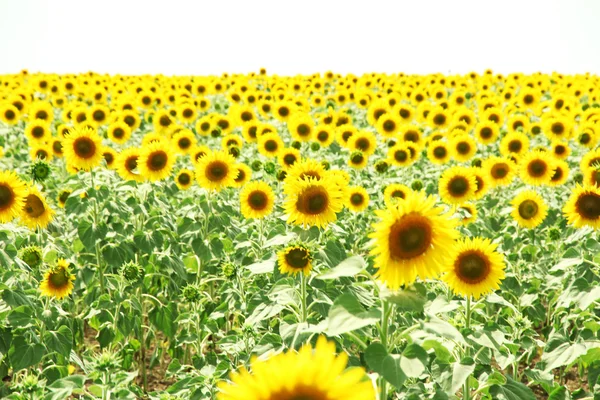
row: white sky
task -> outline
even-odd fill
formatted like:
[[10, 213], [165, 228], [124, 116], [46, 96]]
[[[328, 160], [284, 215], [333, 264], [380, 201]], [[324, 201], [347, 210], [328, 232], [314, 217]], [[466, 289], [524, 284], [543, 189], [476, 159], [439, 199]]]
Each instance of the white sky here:
[[26, 67], [30, 72], [40, 71], [61, 73], [90, 71], [127, 74], [157, 73], [183, 75], [199, 75], [257, 71], [263, 65], [270, 72], [282, 75], [305, 74], [330, 70], [341, 73], [386, 72], [428, 73], [432, 72], [463, 73], [491, 68], [496, 72], [526, 72], [600, 73], [600, 0], [498, 0], [383, 1], [379, 0], [353, 1], [313, 0], [289, 1], [165, 0], [161, 1], [115, 0], [92, 1], [80, 0], [0, 0], [0, 73], [15, 73]]

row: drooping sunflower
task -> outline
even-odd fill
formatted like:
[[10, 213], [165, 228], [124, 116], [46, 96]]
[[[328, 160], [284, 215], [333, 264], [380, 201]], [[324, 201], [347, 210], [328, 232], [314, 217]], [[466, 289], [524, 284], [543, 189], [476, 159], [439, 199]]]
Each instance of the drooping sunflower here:
[[291, 244], [277, 253], [279, 270], [283, 274], [295, 275], [302, 272], [305, 276], [309, 275], [312, 269], [312, 263], [313, 257], [310, 250], [306, 245], [300, 243], [298, 244]]
[[64, 189], [60, 191], [57, 197], [57, 200], [59, 207], [64, 208], [66, 203], [72, 192], [73, 191], [66, 189]]
[[30, 186], [28, 190], [20, 217], [23, 224], [31, 229], [41, 228], [42, 229], [46, 228], [51, 221], [55, 213], [48, 205], [45, 198], [35, 186]]
[[405, 200], [392, 207], [375, 212], [381, 220], [373, 225], [374, 232], [368, 236], [375, 239], [375, 246], [370, 253], [375, 256], [375, 266], [378, 270], [376, 276], [380, 279], [392, 290], [398, 289], [401, 285], [413, 283], [417, 277], [424, 279], [437, 277], [452, 254], [454, 240], [458, 237], [458, 233], [455, 229], [456, 221], [448, 214], [443, 214], [443, 208], [435, 206], [435, 200], [433, 196], [427, 196], [422, 192], [413, 192]]
[[63, 151], [67, 164], [71, 165], [79, 169], [88, 170], [99, 165], [102, 160], [102, 141], [98, 134], [95, 130], [85, 127], [72, 129], [63, 142]]
[[556, 169], [556, 163], [554, 159], [545, 152], [537, 151], [533, 151], [525, 154], [520, 161], [520, 177], [526, 184], [535, 185], [540, 185], [549, 184], [550, 181]]
[[475, 192], [477, 188], [477, 182], [474, 174], [471, 168], [459, 166], [454, 166], [444, 171], [440, 177], [438, 190], [442, 200], [448, 204], [458, 205], [470, 200], [474, 197]]
[[353, 212], [357, 213], [362, 211], [366, 209], [369, 203], [369, 196], [366, 190], [361, 186], [355, 186], [349, 187], [346, 191], [346, 206]]
[[283, 141], [277, 133], [269, 133], [261, 135], [258, 139], [258, 151], [262, 154], [267, 157], [277, 157], [279, 153], [285, 146]]
[[375, 398], [375, 391], [372, 383], [362, 367], [345, 370], [349, 357], [343, 352], [336, 356], [335, 344], [326, 340], [324, 336], [320, 336], [314, 349], [310, 344], [303, 345], [299, 352], [290, 351], [276, 355], [265, 361], [260, 361], [253, 357], [250, 363], [251, 374], [243, 366], [239, 372], [231, 374], [230, 378], [232, 382], [222, 382], [218, 384], [219, 392], [217, 396], [217, 400], [289, 400], [293, 399], [362, 400], [370, 400]]
[[398, 202], [404, 200], [411, 194], [412, 190], [405, 185], [396, 183], [391, 183], [385, 188], [384, 193], [384, 201], [387, 207], [390, 208], [394, 207]]
[[172, 170], [176, 158], [170, 146], [164, 146], [163, 144], [154, 142], [142, 147], [138, 161], [138, 170], [143, 177], [151, 181], [157, 181], [162, 180], [169, 176]]
[[208, 190], [212, 190], [219, 191], [224, 188], [233, 186], [238, 173], [238, 169], [234, 167], [236, 163], [235, 158], [228, 153], [223, 151], [214, 151], [200, 158], [196, 166], [196, 178], [200, 186]]
[[344, 193], [331, 177], [326, 176], [319, 180], [308, 176], [301, 179], [296, 179], [286, 182], [286, 197], [284, 205], [285, 212], [288, 216], [287, 222], [291, 224], [315, 226], [322, 228], [337, 219], [336, 213], [340, 212], [343, 207], [344, 201], [343, 197]]
[[542, 223], [546, 216], [548, 208], [542, 197], [537, 193], [531, 190], [526, 190], [517, 195], [512, 201], [511, 203], [513, 207], [511, 215], [520, 226], [526, 228], [534, 228]]
[[271, 187], [265, 181], [254, 181], [245, 185], [243, 189], [240, 192], [240, 200], [241, 212], [245, 219], [252, 218], [259, 219], [269, 215], [272, 211], [274, 206], [275, 196]]
[[48, 270], [45, 274], [44, 278], [40, 284], [40, 291], [43, 296], [54, 297], [60, 300], [70, 295], [74, 287], [75, 275], [71, 274], [68, 261], [59, 258], [56, 265]]
[[0, 171], [0, 223], [8, 223], [21, 214], [27, 194], [27, 188], [25, 183], [12, 171]]
[[138, 160], [140, 156], [141, 150], [138, 148], [133, 147], [124, 150], [118, 154], [116, 162], [116, 168], [117, 172], [121, 178], [127, 181], [132, 180], [138, 182], [144, 182], [144, 177], [139, 173], [138, 166]]
[[186, 190], [190, 188], [192, 186], [193, 182], [194, 175], [192, 171], [184, 168], [180, 170], [177, 174], [174, 179], [177, 186], [180, 190]]
[[505, 186], [511, 183], [515, 176], [517, 167], [513, 161], [507, 158], [493, 156], [483, 161], [482, 168], [487, 175], [486, 181], [490, 183], [492, 187], [499, 186]]
[[453, 152], [454, 158], [458, 161], [462, 162], [466, 162], [470, 160], [477, 151], [477, 145], [474, 139], [470, 135], [466, 134], [461, 134], [453, 137], [450, 141]]
[[570, 196], [565, 205], [563, 211], [567, 219], [568, 223], [578, 228], [588, 226], [596, 229], [600, 228], [600, 188], [593, 186], [583, 186], [577, 185], [572, 191]]
[[443, 272], [442, 278], [455, 293], [465, 296], [472, 296], [476, 299], [499, 288], [500, 283], [505, 277], [505, 265], [502, 255], [496, 251], [497, 245], [493, 244], [489, 239], [475, 238], [466, 238], [458, 243], [455, 248], [455, 253], [451, 261], [445, 264]]

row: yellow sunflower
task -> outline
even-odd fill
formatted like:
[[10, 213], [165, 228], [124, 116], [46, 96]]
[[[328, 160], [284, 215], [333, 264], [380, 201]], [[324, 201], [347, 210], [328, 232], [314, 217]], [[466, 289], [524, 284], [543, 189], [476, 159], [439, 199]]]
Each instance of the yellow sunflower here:
[[51, 138], [51, 134], [50, 123], [42, 120], [34, 120], [27, 124], [25, 131], [25, 135], [30, 142], [36, 143], [43, 143], [47, 141]]
[[200, 186], [208, 190], [214, 190], [219, 191], [224, 188], [233, 186], [238, 173], [238, 169], [234, 167], [236, 163], [235, 158], [228, 153], [223, 151], [213, 151], [199, 159], [196, 166], [196, 178]]
[[254, 181], [245, 185], [243, 189], [240, 192], [240, 202], [242, 215], [247, 219], [252, 218], [260, 219], [271, 214], [274, 206], [275, 196], [273, 191], [267, 183], [262, 181]]
[[171, 148], [160, 143], [151, 143], [142, 148], [137, 164], [138, 170], [143, 177], [151, 181], [157, 181], [162, 180], [169, 176], [175, 162], [175, 156]]
[[362, 211], [366, 209], [369, 203], [369, 196], [367, 192], [363, 187], [359, 186], [349, 187], [346, 191], [346, 206], [353, 212], [357, 213]]
[[442, 200], [448, 204], [461, 204], [472, 199], [477, 189], [477, 181], [471, 168], [459, 166], [454, 166], [444, 171], [440, 177], [438, 190]]
[[42, 229], [46, 228], [51, 221], [55, 212], [48, 205], [45, 198], [35, 186], [31, 186], [28, 190], [20, 217], [23, 224], [31, 229], [41, 228]]
[[301, 180], [310, 177], [319, 180], [323, 179], [327, 174], [325, 168], [322, 163], [310, 158], [308, 158], [294, 163], [287, 171], [287, 175], [285, 181], [284, 192], [293, 187], [293, 183], [298, 180]]
[[144, 178], [139, 172], [138, 167], [138, 160], [140, 156], [141, 150], [137, 148], [132, 147], [125, 150], [120, 153], [117, 157], [116, 164], [116, 168], [117, 172], [121, 178], [127, 181], [132, 180], [138, 182], [143, 182]]
[[453, 137], [450, 141], [455, 160], [462, 162], [466, 162], [470, 160], [477, 151], [477, 145], [474, 139], [470, 135], [466, 134], [461, 134]]
[[59, 207], [64, 208], [66, 203], [72, 192], [71, 190], [66, 190], [66, 189], [60, 191], [57, 197], [57, 200]]
[[371, 155], [376, 151], [377, 145], [377, 141], [375, 135], [371, 132], [364, 130], [360, 130], [355, 134], [350, 137], [348, 141], [348, 148], [351, 150], [356, 150], [360, 151], [367, 157]]
[[557, 159], [561, 160], [565, 160], [571, 153], [571, 149], [568, 143], [569, 142], [561, 141], [556, 141], [552, 143], [552, 152]]
[[231, 382], [222, 382], [218, 384], [219, 393], [217, 395], [217, 400], [280, 400], [303, 399], [352, 400], [373, 400], [376, 395], [371, 381], [362, 367], [345, 370], [348, 362], [348, 356], [343, 352], [336, 356], [336, 348], [334, 342], [329, 342], [322, 336], [318, 339], [314, 349], [310, 344], [304, 344], [298, 353], [291, 351], [273, 356], [264, 362], [252, 357], [250, 364], [251, 374], [243, 366], [239, 372], [230, 375]]
[[391, 208], [395, 206], [398, 202], [406, 199], [412, 192], [410, 188], [405, 185], [396, 183], [392, 183], [387, 186], [384, 191], [384, 201], [387, 207]]
[[181, 169], [177, 174], [174, 179], [177, 186], [180, 190], [184, 190], [189, 189], [192, 185], [194, 176], [192, 171], [188, 169]]
[[290, 148], [286, 148], [281, 151], [278, 156], [278, 161], [280, 165], [284, 171], [288, 171], [294, 164], [301, 160], [301, 155], [300, 151], [295, 148], [291, 147]]
[[99, 165], [103, 159], [102, 152], [102, 143], [101, 139], [95, 130], [85, 127], [80, 128], [73, 128], [66, 137], [63, 142], [63, 151], [67, 164], [79, 169], [88, 170]]
[[485, 121], [487, 122], [482, 122], [477, 125], [475, 129], [475, 136], [478, 141], [483, 144], [490, 144], [496, 141], [499, 134], [499, 128], [497, 124], [491, 121]]
[[306, 142], [312, 140], [314, 133], [314, 123], [310, 114], [300, 113], [293, 116], [287, 123], [289, 132], [294, 139], [299, 141]]
[[277, 133], [267, 133], [258, 137], [257, 144], [259, 153], [267, 157], [277, 157], [279, 153], [284, 147], [284, 142]]
[[431, 163], [438, 165], [441, 165], [446, 163], [450, 160], [451, 156], [451, 152], [449, 147], [447, 143], [441, 140], [437, 140], [429, 144], [427, 148], [427, 156]]
[[537, 151], [532, 151], [524, 155], [520, 161], [520, 176], [524, 183], [532, 185], [540, 185], [549, 184], [551, 179], [555, 172], [556, 168], [556, 161], [545, 152]]
[[312, 269], [312, 260], [313, 258], [309, 248], [302, 244], [291, 244], [277, 253], [279, 270], [283, 274], [295, 275], [302, 272], [305, 276], [309, 275]]
[[328, 125], [320, 124], [315, 129], [315, 134], [314, 139], [323, 147], [328, 147], [335, 140], [335, 136], [332, 128]]
[[485, 172], [482, 168], [478, 167], [473, 167], [472, 170], [474, 177], [475, 175], [476, 183], [477, 187], [474, 194], [474, 199], [480, 199], [489, 191], [489, 186]]
[[237, 170], [237, 175], [234, 181], [233, 187], [240, 188], [244, 186], [251, 178], [252, 174], [252, 172], [251, 168], [247, 165], [243, 163], [238, 163], [234, 166]]
[[593, 186], [583, 186], [577, 185], [573, 190], [563, 209], [565, 215], [569, 224], [579, 228], [586, 226], [596, 229], [600, 228], [600, 188]]
[[500, 144], [500, 152], [503, 156], [520, 155], [526, 153], [529, 149], [530, 142], [526, 134], [518, 131], [508, 133], [501, 141]]
[[410, 150], [407, 144], [403, 142], [397, 142], [395, 145], [389, 148], [387, 155], [388, 160], [394, 165], [403, 167], [410, 165], [413, 161]]
[[58, 299], [62, 299], [70, 295], [74, 287], [73, 282], [75, 280], [75, 276], [71, 273], [68, 262], [63, 259], [58, 259], [57, 264], [46, 272], [44, 278], [40, 284], [40, 290], [43, 296], [54, 297]]
[[[552, 186], [559, 186], [563, 184], [568, 180], [569, 176], [570, 170], [569, 166], [567, 162], [563, 160], [555, 160], [555, 166], [556, 168], [550, 180], [549, 185]], [[584, 170], [584, 180], [586, 175]]]
[[531, 190], [526, 190], [517, 195], [512, 201], [511, 203], [513, 207], [511, 214], [520, 226], [526, 228], [534, 228], [542, 223], [546, 216], [548, 208], [542, 197], [537, 193]]
[[482, 168], [487, 175], [486, 182], [489, 182], [493, 187], [498, 186], [505, 186], [510, 184], [514, 178], [517, 166], [513, 161], [507, 158], [492, 156], [483, 162]]
[[474, 238], [467, 238], [457, 243], [455, 249], [455, 253], [452, 260], [446, 263], [443, 272], [442, 278], [455, 293], [465, 296], [472, 296], [476, 299], [499, 288], [500, 282], [505, 278], [505, 266], [503, 258], [496, 250], [497, 245], [491, 243], [490, 239]]
[[287, 194], [284, 206], [285, 212], [288, 216], [287, 222], [291, 224], [316, 226], [322, 228], [337, 219], [336, 213], [340, 212], [343, 207], [343, 190], [335, 183], [331, 177], [327, 176], [319, 180], [315, 178], [311, 177], [290, 181], [286, 184]]
[[452, 255], [454, 240], [458, 237], [458, 233], [455, 229], [456, 221], [448, 214], [443, 214], [443, 208], [435, 206], [435, 200], [433, 196], [427, 196], [422, 192], [414, 192], [403, 201], [385, 210], [376, 211], [376, 215], [382, 220], [373, 225], [374, 232], [368, 236], [375, 239], [375, 246], [370, 253], [375, 256], [375, 266], [378, 270], [376, 276], [380, 279], [392, 290], [398, 289], [401, 285], [413, 283], [417, 277], [424, 279], [437, 277]]
[[25, 183], [12, 171], [0, 171], [0, 223], [8, 223], [21, 214], [28, 191]]
[[476, 221], [477, 219], [477, 209], [475, 205], [471, 203], [464, 203], [457, 208], [461, 215], [459, 222], [461, 225], [465, 226]]
[[360, 151], [353, 151], [350, 155], [350, 156], [348, 160], [348, 165], [353, 168], [356, 169], [361, 169], [365, 167], [367, 165], [368, 161], [368, 157]]

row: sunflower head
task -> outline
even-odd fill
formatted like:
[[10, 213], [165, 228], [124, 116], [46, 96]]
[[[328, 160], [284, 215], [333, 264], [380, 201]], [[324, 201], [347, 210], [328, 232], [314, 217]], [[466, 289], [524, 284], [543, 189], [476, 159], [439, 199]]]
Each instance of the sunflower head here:
[[577, 228], [581, 228], [587, 226], [597, 229], [600, 228], [600, 188], [593, 186], [582, 186], [578, 185], [573, 190], [563, 209], [569, 224], [573, 225]]
[[332, 177], [327, 176], [322, 179], [318, 180], [313, 177], [308, 177], [287, 182], [284, 191], [287, 194], [284, 207], [285, 211], [288, 216], [288, 223], [294, 224], [316, 226], [320, 228], [324, 227], [337, 219], [336, 213], [342, 210], [344, 192]]
[[63, 143], [63, 150], [67, 164], [71, 165], [79, 169], [88, 170], [99, 165], [102, 160], [102, 144], [101, 139], [95, 130], [85, 126], [71, 129], [68, 134]]
[[238, 170], [235, 166], [235, 158], [226, 152], [222, 151], [212, 152], [201, 158], [196, 165], [196, 178], [200, 186], [208, 190], [214, 190], [219, 191], [224, 188], [233, 186], [236, 178], [238, 174]]
[[312, 269], [312, 263], [313, 257], [310, 249], [306, 244], [299, 243], [295, 244], [291, 244], [277, 253], [279, 269], [282, 274], [286, 274], [295, 275], [301, 272], [308, 277]]
[[42, 182], [46, 180], [50, 176], [51, 170], [50, 165], [46, 161], [42, 160], [38, 160], [31, 166], [31, 175], [32, 179], [36, 182]]
[[45, 198], [36, 187], [32, 186], [29, 190], [25, 200], [21, 215], [21, 219], [24, 224], [32, 229], [38, 228], [46, 228], [49, 223], [52, 219], [54, 212], [48, 205]]
[[274, 205], [275, 196], [273, 191], [267, 183], [262, 181], [254, 181], [244, 186], [244, 187], [240, 193], [240, 200], [241, 212], [245, 218], [263, 218], [272, 212]]
[[59, 299], [61, 299], [69, 295], [72, 291], [74, 286], [73, 283], [75, 277], [70, 270], [69, 263], [63, 259], [58, 259], [56, 265], [48, 269], [48, 270], [45, 274], [44, 278], [40, 284], [40, 288], [42, 295]]
[[28, 246], [20, 249], [18, 254], [19, 258], [32, 268], [36, 268], [41, 266], [43, 261], [42, 249], [37, 246]]
[[528, 190], [521, 193], [514, 198], [512, 202], [513, 208], [511, 215], [517, 222], [521, 226], [527, 228], [534, 228], [543, 222], [547, 214], [547, 210], [548, 208], [543, 199], [539, 194], [531, 190]]

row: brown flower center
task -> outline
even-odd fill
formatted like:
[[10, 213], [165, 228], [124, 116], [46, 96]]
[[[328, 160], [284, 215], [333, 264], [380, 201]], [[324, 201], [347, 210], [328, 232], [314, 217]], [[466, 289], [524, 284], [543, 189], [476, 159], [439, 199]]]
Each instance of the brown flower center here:
[[229, 171], [229, 167], [225, 162], [219, 161], [213, 161], [206, 167], [206, 171], [205, 176], [206, 174], [207, 179], [213, 182], [219, 182], [224, 179], [227, 175]]
[[406, 215], [392, 225], [389, 236], [388, 245], [391, 258], [396, 261], [412, 259], [421, 255], [429, 249], [432, 243], [432, 229], [430, 221], [426, 218], [418, 214], [413, 213]]
[[96, 152], [96, 146], [93, 140], [89, 138], [85, 137], [80, 137], [75, 140], [73, 146], [76, 155], [81, 158], [88, 159], [94, 156]]
[[539, 208], [537, 203], [533, 200], [528, 199], [524, 201], [519, 205], [518, 210], [520, 216], [524, 219], [528, 220], [536, 216]]
[[576, 207], [577, 211], [583, 218], [591, 220], [596, 220], [600, 215], [600, 195], [593, 193], [586, 193], [581, 195], [580, 195], [576, 203]]
[[44, 205], [42, 201], [36, 194], [31, 194], [27, 196], [24, 208], [24, 210], [29, 216], [33, 218], [37, 218], [41, 216], [45, 211]]
[[[302, 248], [295, 248], [288, 251], [285, 255], [285, 259], [288, 264], [293, 268], [301, 269], [306, 267], [310, 261], [310, 256], [307, 250]], [[303, 399], [304, 397], [294, 396], [296, 397], [290, 397], [290, 399], [297, 399], [295, 398]]]
[[460, 254], [455, 261], [454, 266], [456, 274], [460, 280], [469, 284], [476, 284], [484, 280], [490, 274], [490, 263], [487, 257], [479, 251], [475, 250], [469, 250]]
[[326, 211], [329, 205], [329, 198], [326, 190], [320, 187], [311, 187], [305, 190], [297, 197], [296, 208], [300, 213], [312, 215], [318, 215]]
[[259, 190], [255, 190], [249, 194], [248, 199], [248, 203], [252, 209], [259, 211], [266, 208], [268, 203], [268, 197], [263, 191]]

